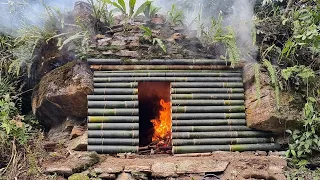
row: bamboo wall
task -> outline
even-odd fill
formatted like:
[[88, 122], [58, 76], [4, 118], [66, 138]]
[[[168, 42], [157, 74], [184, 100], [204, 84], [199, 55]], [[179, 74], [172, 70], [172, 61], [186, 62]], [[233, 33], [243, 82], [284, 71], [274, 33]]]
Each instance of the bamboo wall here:
[[103, 153], [137, 152], [139, 148], [139, 121], [138, 82], [171, 82], [172, 122], [172, 133], [173, 153], [187, 153], [221, 151], [274, 150], [279, 149], [279, 145], [273, 143], [272, 134], [253, 130], [246, 126], [244, 100], [244, 90], [242, 80], [241, 66], [229, 67], [230, 63], [223, 60], [210, 60], [206, 59], [200, 60], [185, 59], [167, 60], [130, 60], [124, 61], [117, 59], [89, 59], [88, 62], [94, 71], [94, 94], [88, 96], [88, 150]]

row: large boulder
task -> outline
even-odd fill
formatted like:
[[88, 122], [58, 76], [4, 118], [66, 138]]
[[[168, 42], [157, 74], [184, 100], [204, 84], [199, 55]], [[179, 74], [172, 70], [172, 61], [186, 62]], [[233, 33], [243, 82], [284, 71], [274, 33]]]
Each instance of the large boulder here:
[[254, 64], [247, 64], [244, 68], [243, 75], [243, 79], [245, 91], [245, 100], [246, 112], [247, 126], [256, 129], [266, 131], [270, 131], [276, 133], [282, 133], [291, 126], [293, 126], [297, 121], [301, 119], [302, 115], [298, 108], [295, 105], [296, 101], [294, 98], [294, 96], [289, 93], [285, 92], [280, 92], [279, 98], [280, 102], [280, 109], [277, 108], [277, 102], [274, 88], [273, 87], [271, 81], [267, 72], [260, 72], [260, 101], [258, 98], [258, 94], [256, 85], [255, 80], [255, 75]]
[[39, 84], [34, 90], [32, 98], [32, 108], [33, 112], [37, 117], [40, 123], [47, 129], [60, 126], [65, 123], [67, 119], [80, 122], [84, 121], [87, 115], [87, 95], [93, 92], [93, 75], [89, 68], [85, 62], [77, 61], [73, 61], [52, 71], [45, 75], [42, 79]]

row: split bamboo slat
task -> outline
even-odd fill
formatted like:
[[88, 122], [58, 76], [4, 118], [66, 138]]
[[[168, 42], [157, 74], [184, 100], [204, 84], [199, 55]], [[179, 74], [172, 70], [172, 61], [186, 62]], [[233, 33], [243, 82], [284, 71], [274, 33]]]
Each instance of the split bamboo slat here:
[[88, 102], [88, 150], [109, 154], [131, 152], [139, 152], [139, 113], [138, 86], [139, 82], [170, 82], [171, 88], [172, 120], [172, 152], [176, 154], [183, 153], [200, 153], [216, 151], [231, 151], [278, 150], [280, 146], [274, 143], [271, 133], [254, 130], [247, 127], [244, 102], [244, 86], [242, 80], [242, 63], [231, 69], [230, 62], [222, 60], [200, 59], [167, 59], [142, 60], [98, 59], [89, 59], [88, 62], [94, 73], [94, 93], [87, 96]]

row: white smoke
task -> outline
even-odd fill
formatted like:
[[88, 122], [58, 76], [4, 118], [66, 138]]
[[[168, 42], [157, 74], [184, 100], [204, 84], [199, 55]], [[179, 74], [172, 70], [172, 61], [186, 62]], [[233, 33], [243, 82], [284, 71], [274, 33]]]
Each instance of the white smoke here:
[[[203, 24], [206, 28], [211, 25], [211, 18], [217, 19], [219, 15], [222, 15], [224, 25], [233, 27], [237, 36], [237, 44], [241, 51], [244, 58], [250, 61], [256, 59], [256, 54], [257, 48], [253, 41], [253, 33], [255, 29], [254, 22], [254, 10], [255, 0], [221, 0], [217, 1], [203, 0], [155, 0], [155, 5], [162, 7], [162, 12], [168, 12], [171, 8], [172, 4], [175, 4], [177, 8], [179, 8], [183, 10], [185, 17], [184, 21], [186, 25], [194, 29], [197, 29], [197, 23]], [[201, 16], [200, 22], [197, 22], [199, 15]]]
[[[254, 52], [256, 48], [253, 44], [252, 32], [254, 27], [253, 18], [254, 14], [253, 9], [255, 0], [221, 0], [217, 1], [203, 0], [154, 0], [154, 5], [161, 8], [161, 13], [167, 13], [171, 8], [172, 4], [176, 4], [176, 7], [182, 9], [185, 15], [185, 23], [190, 27], [197, 28], [197, 22], [195, 21], [200, 14], [202, 17], [202, 24], [210, 26], [205, 22], [210, 22], [211, 17], [217, 18], [220, 13], [222, 13], [225, 25], [232, 26], [237, 34], [237, 42], [239, 47], [241, 47], [241, 51], [245, 54]], [[31, 24], [39, 26], [43, 25], [46, 19], [46, 12], [45, 7], [49, 6], [57, 8], [63, 12], [73, 10], [74, 4], [77, 0], [0, 0], [0, 29], [18, 29], [24, 24]], [[137, 0], [136, 9], [143, 3], [147, 0]], [[126, 0], [127, 4], [130, 0]], [[249, 56], [246, 56], [247, 59]], [[86, 0], [82, 0], [86, 2]]]
[[74, 3], [78, 0], [53, 0], [55, 1], [49, 0], [0, 0], [0, 32], [7, 31], [11, 32], [20, 28], [26, 25], [30, 25], [43, 26], [46, 20], [47, 16], [46, 11], [46, 7], [51, 7], [57, 9], [61, 12], [65, 12], [69, 11], [73, 9]]
[[[225, 21], [228, 25], [232, 26], [237, 34], [237, 42], [238, 46], [242, 52], [243, 56], [248, 60], [254, 60], [256, 57], [257, 48], [253, 41], [253, 32], [255, 31], [255, 27], [253, 19], [254, 19], [254, 14], [253, 10], [254, 6], [254, 1], [246, 0], [235, 0], [235, 1], [232, 7], [232, 12], [225, 20]], [[253, 59], [248, 59], [248, 58], [252, 58]]]

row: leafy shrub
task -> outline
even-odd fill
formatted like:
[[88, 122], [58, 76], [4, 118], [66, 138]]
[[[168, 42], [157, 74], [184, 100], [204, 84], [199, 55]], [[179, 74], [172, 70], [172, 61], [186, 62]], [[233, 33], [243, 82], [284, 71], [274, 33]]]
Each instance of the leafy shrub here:
[[232, 27], [229, 26], [225, 27], [222, 24], [222, 17], [223, 16], [219, 15], [218, 19], [212, 18], [211, 22], [211, 26], [207, 28], [205, 28], [203, 24], [200, 24], [199, 27], [198, 31], [200, 31], [200, 39], [205, 46], [209, 47], [218, 43], [220, 43], [224, 45], [226, 50], [226, 53], [224, 58], [228, 58], [231, 62], [231, 66], [234, 66], [240, 59], [240, 51], [238, 47], [237, 46], [236, 39], [236, 35]]
[[287, 131], [292, 135], [292, 142], [289, 146], [289, 150], [287, 152], [287, 157], [290, 157], [299, 161], [298, 165], [304, 165], [308, 162], [305, 159], [313, 153], [313, 151], [320, 151], [320, 140], [318, 134], [319, 134], [320, 122], [320, 113], [316, 110], [315, 103], [316, 105], [316, 101], [313, 97], [309, 97], [307, 102], [304, 107], [304, 118], [302, 121], [303, 125], [302, 130]]
[[[125, 1], [123, 0], [112, 1], [110, 0], [102, 0], [105, 2], [111, 5], [112, 5], [121, 11], [123, 15], [127, 15], [125, 16], [130, 19], [135, 17], [140, 14], [144, 12], [145, 10], [152, 2], [147, 0], [146, 2], [145, 2], [137, 8], [136, 7], [136, 0], [129, 0], [129, 8], [128, 9], [127, 7]], [[129, 9], [129, 12], [126, 10]]]
[[144, 32], [144, 33], [143, 37], [147, 40], [153, 43], [154, 45], [156, 42], [163, 51], [164, 52], [166, 53], [166, 47], [162, 40], [158, 38], [154, 37], [153, 38], [152, 30], [148, 27], [144, 26], [140, 26], [140, 30], [141, 28]]

